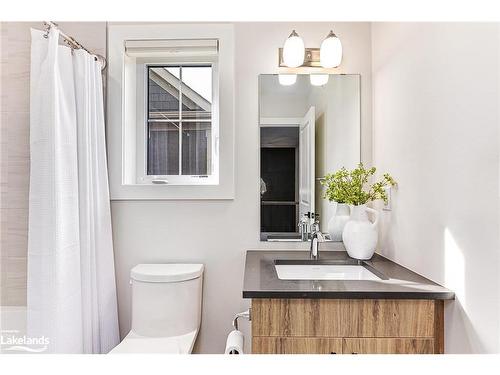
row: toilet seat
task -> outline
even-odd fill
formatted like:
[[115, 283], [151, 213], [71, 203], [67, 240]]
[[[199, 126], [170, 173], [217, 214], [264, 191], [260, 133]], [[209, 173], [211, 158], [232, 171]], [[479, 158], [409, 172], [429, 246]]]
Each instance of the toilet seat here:
[[131, 353], [152, 353], [175, 354], [191, 354], [197, 334], [197, 330], [184, 335], [168, 337], [147, 337], [138, 335], [131, 331], [115, 348], [110, 351], [110, 354]]

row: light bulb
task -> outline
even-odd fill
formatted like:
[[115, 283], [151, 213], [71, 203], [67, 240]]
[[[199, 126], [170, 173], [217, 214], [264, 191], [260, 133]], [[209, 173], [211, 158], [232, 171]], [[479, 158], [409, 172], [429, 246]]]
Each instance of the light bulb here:
[[301, 66], [304, 62], [305, 52], [305, 48], [304, 43], [301, 37], [293, 30], [292, 32], [285, 42], [283, 49], [283, 61], [286, 66], [295, 68]]
[[337, 67], [340, 65], [342, 58], [342, 45], [339, 38], [331, 31], [323, 41], [320, 48], [320, 63], [322, 67], [327, 68], [332, 68]]
[[310, 81], [311, 85], [316, 86], [322, 86], [327, 84], [329, 79], [329, 75], [327, 74], [311, 74], [310, 77]]
[[295, 74], [280, 74], [278, 75], [279, 83], [284, 86], [289, 86], [295, 84], [297, 79], [297, 75]]

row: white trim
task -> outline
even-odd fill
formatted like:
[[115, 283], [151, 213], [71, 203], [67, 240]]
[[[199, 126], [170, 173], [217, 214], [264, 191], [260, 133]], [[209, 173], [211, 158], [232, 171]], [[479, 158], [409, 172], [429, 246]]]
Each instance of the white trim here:
[[218, 41], [215, 39], [178, 39], [172, 40], [158, 39], [150, 40], [125, 40], [124, 44], [126, 54], [133, 57], [149, 57], [153, 56], [158, 57], [201, 56], [217, 56], [218, 52]]
[[[107, 134], [110, 186], [111, 200], [152, 200], [175, 199], [234, 199], [234, 26], [230, 24], [171, 24], [159, 25], [115, 24], [111, 23], [108, 28], [108, 73]], [[218, 41], [219, 55], [218, 54], [219, 93], [220, 97], [218, 113], [212, 113], [212, 118], [217, 116], [219, 123], [219, 135], [213, 133], [215, 150], [219, 155], [219, 180], [217, 185], [200, 184], [199, 177], [196, 185], [150, 184], [138, 184], [136, 180], [136, 135], [130, 135], [136, 127], [137, 113], [126, 113], [131, 111], [129, 104], [136, 102], [136, 98], [123, 98], [122, 90], [127, 72], [125, 61], [131, 58], [124, 53], [125, 40], [147, 40], [149, 39], [212, 39]], [[131, 117], [136, 120], [127, 124], [126, 119]]]
[[260, 126], [262, 127], [289, 126], [297, 126], [297, 127], [301, 124], [302, 118], [300, 117], [292, 117], [288, 118], [280, 117], [260, 117]]

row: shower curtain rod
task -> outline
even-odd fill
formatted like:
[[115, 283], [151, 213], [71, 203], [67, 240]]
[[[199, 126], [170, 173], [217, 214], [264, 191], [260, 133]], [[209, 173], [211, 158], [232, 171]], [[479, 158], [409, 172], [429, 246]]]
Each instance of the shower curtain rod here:
[[97, 61], [100, 61], [102, 66], [101, 70], [104, 70], [106, 66], [106, 60], [103, 56], [94, 53], [90, 51], [72, 37], [63, 32], [55, 22], [49, 21], [43, 21], [45, 32], [44, 36], [47, 38], [49, 32], [52, 27], [58, 30], [61, 36], [66, 44], [73, 49], [82, 49], [90, 54], [95, 56]]

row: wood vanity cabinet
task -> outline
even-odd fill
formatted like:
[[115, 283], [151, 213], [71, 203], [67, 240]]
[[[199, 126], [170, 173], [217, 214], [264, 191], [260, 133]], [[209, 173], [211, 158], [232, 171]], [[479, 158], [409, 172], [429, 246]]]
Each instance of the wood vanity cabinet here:
[[252, 303], [252, 353], [257, 354], [408, 354], [421, 354], [444, 353], [444, 305], [442, 300], [374, 299], [275, 299], [253, 298]]

